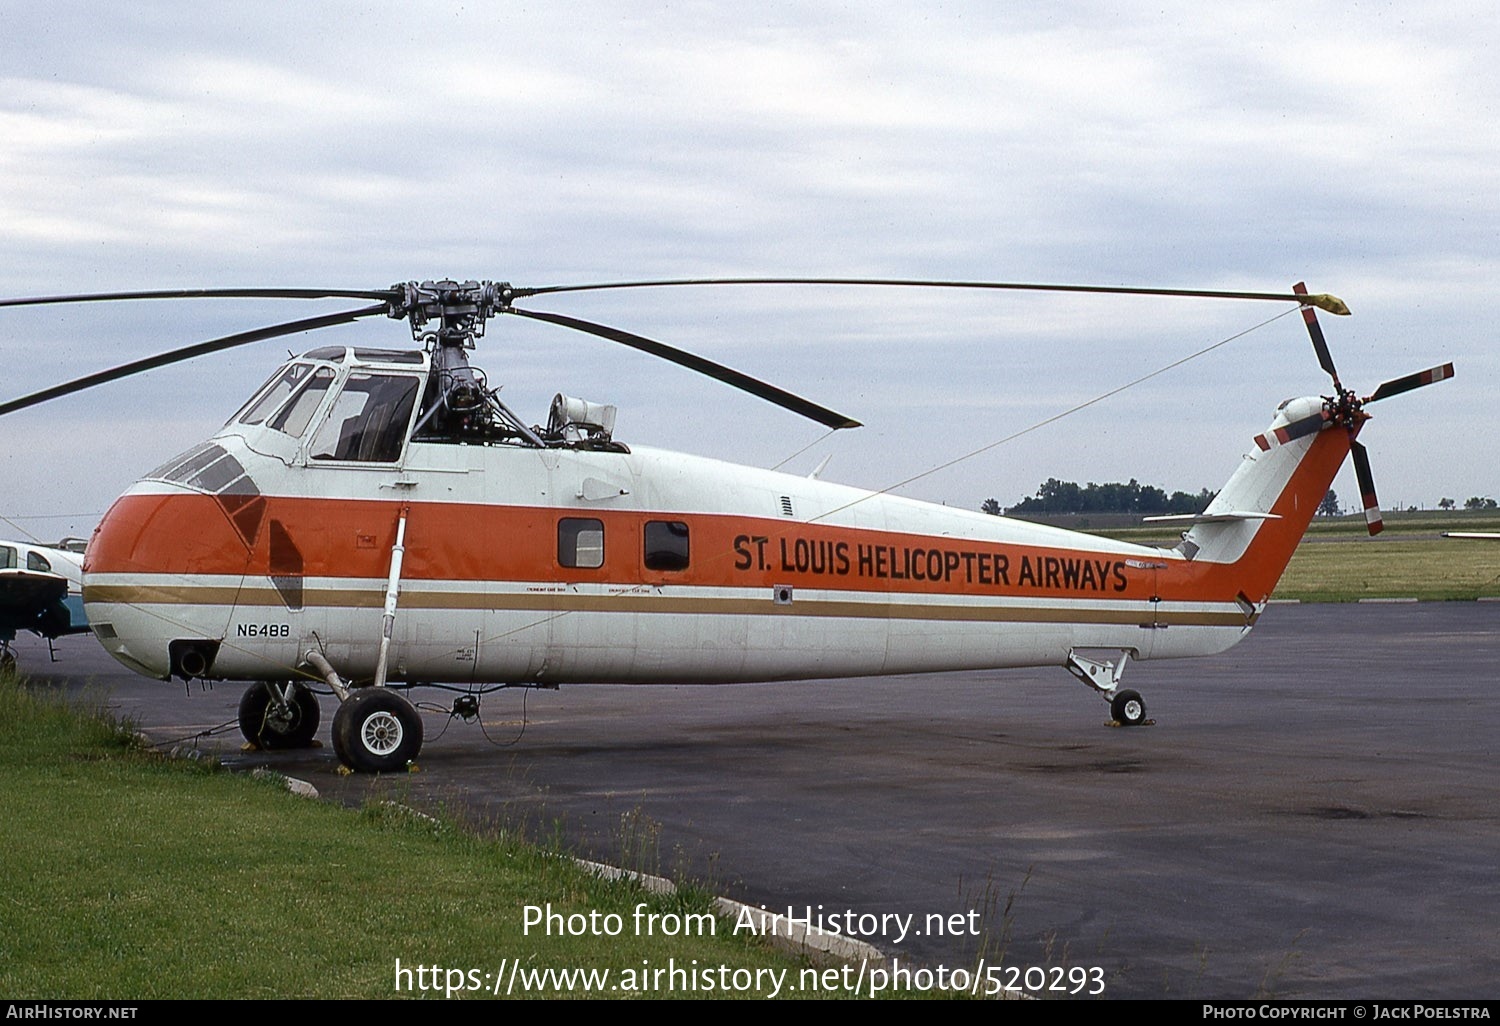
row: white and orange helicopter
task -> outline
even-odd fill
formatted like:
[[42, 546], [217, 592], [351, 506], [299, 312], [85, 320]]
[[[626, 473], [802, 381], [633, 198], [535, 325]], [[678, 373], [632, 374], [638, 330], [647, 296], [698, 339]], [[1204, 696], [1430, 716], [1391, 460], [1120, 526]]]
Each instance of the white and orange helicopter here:
[[[318, 729], [317, 685], [338, 696], [331, 737], [340, 760], [359, 772], [403, 770], [422, 747], [423, 721], [403, 691], [423, 684], [458, 688], [453, 713], [473, 717], [481, 695], [501, 688], [579, 682], [742, 682], [1039, 666], [1063, 666], [1106, 699], [1118, 724], [1147, 723], [1142, 696], [1120, 686], [1128, 661], [1208, 655], [1230, 648], [1252, 629], [1345, 456], [1352, 453], [1372, 534], [1381, 526], [1368, 459], [1357, 438], [1370, 403], [1452, 376], [1451, 363], [1387, 382], [1363, 399], [1341, 385], [1313, 310], [1348, 313], [1340, 300], [1296, 287], [1288, 294], [978, 282], [785, 278], [665, 280], [524, 288], [491, 281], [425, 281], [372, 290], [252, 289], [179, 290], [0, 300], [0, 306], [200, 297], [370, 300], [371, 304], [202, 342], [0, 404], [0, 415], [183, 359], [379, 315], [408, 321], [418, 346], [400, 351], [331, 344], [289, 359], [216, 434], [146, 475], [113, 504], [88, 543], [82, 598], [95, 636], [118, 661], [149, 678], [250, 682], [238, 709], [242, 733], [266, 749], [311, 745]], [[1299, 304], [1334, 394], [1289, 400], [1203, 513], [1175, 519], [1187, 528], [1174, 548], [1143, 546], [695, 456], [625, 445], [613, 437], [614, 408], [557, 395], [546, 426], [526, 426], [467, 357], [495, 315], [526, 316], [609, 339], [693, 369], [835, 429], [859, 426], [856, 420], [694, 354], [616, 328], [516, 305], [543, 295], [612, 289], [746, 284], [848, 285], [1038, 290], [1261, 299]]]

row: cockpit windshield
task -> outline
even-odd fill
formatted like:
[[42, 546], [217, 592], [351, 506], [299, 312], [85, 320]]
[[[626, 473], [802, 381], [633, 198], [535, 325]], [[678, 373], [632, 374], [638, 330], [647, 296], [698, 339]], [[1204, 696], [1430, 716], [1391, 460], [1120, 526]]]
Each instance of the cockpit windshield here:
[[393, 462], [399, 459], [415, 403], [420, 379], [413, 375], [353, 371], [349, 376], [343, 388], [313, 440], [309, 454], [312, 459], [369, 462]]
[[257, 395], [235, 419], [239, 423], [249, 425], [261, 424], [291, 394], [313, 369], [311, 365], [303, 363], [293, 363], [264, 385]]
[[301, 437], [305, 431], [334, 380], [335, 374], [330, 368], [318, 368], [288, 403], [268, 421], [269, 426], [293, 437]]

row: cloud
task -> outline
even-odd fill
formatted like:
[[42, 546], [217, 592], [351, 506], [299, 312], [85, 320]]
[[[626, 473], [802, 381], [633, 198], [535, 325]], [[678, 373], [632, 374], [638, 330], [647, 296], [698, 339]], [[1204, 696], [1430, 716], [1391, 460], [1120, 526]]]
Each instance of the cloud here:
[[[1458, 4], [1425, 5], [1419, 17], [1382, 5], [1059, 5], [1001, 10], [987, 4], [771, 4], [740, 12], [716, 4], [515, 6], [352, 3], [257, 11], [59, 4], [18, 13], [1, 95], [0, 259], [11, 294], [210, 285], [372, 286], [445, 275], [540, 283], [668, 276], [765, 274], [1003, 279], [1279, 289], [1299, 280], [1346, 295], [1357, 317], [1326, 326], [1342, 371], [1361, 386], [1452, 358], [1460, 376], [1383, 408], [1368, 437], [1383, 493], [1434, 503], [1439, 494], [1500, 492], [1457, 440], [1484, 435], [1496, 368], [1485, 352], [1497, 293], [1497, 30]], [[1271, 313], [1243, 305], [847, 291], [716, 289], [548, 298], [546, 305], [686, 346], [852, 412], [871, 426], [823, 444], [839, 453], [830, 475], [879, 487], [1007, 434], [1255, 324]], [[1012, 502], [1047, 477], [1148, 480], [1175, 490], [1217, 485], [1281, 398], [1326, 389], [1295, 316], [914, 488], [914, 493], [971, 506], [990, 494]], [[493, 327], [477, 360], [533, 420], [557, 389], [620, 403], [623, 437], [769, 465], [819, 435], [782, 412], [597, 342], [514, 320]], [[401, 326], [382, 321], [197, 362], [158, 381], [125, 383], [27, 423], [25, 459], [112, 468], [52, 488], [45, 474], [23, 474], [7, 502], [30, 511], [105, 503], [120, 486], [114, 467], [154, 466], [169, 445], [212, 431], [285, 353], [330, 339], [408, 345]], [[172, 346], [305, 314], [284, 304], [193, 304], [110, 311], [0, 312], [8, 393]], [[169, 443], [144, 426], [153, 416], [172, 423]], [[41, 422], [73, 443], [51, 448]]]

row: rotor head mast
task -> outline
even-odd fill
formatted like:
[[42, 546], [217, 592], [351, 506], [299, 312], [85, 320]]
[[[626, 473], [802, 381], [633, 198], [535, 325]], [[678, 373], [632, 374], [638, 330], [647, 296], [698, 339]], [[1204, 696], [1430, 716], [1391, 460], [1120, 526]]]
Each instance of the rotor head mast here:
[[485, 281], [428, 281], [393, 284], [387, 308], [388, 317], [408, 320], [415, 341], [429, 351], [440, 394], [437, 402], [447, 411], [465, 418], [471, 417], [486, 407], [487, 390], [481, 376], [469, 363], [466, 350], [475, 348], [476, 340], [483, 336], [488, 319], [509, 308], [508, 285]]

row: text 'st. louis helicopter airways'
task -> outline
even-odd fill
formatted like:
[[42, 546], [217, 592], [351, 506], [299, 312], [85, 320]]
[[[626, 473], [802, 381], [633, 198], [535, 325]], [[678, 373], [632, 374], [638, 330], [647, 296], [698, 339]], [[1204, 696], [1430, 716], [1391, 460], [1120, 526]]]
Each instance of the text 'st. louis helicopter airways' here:
[[[408, 320], [418, 347], [406, 351], [327, 345], [288, 360], [215, 435], [147, 474], [116, 501], [93, 534], [83, 565], [83, 603], [94, 634], [118, 661], [150, 678], [250, 681], [238, 712], [245, 737], [266, 748], [310, 745], [320, 713], [309, 683], [325, 682], [340, 699], [331, 734], [339, 758], [358, 771], [405, 768], [422, 746], [422, 720], [402, 691], [425, 684], [459, 689], [453, 712], [473, 716], [480, 695], [499, 688], [578, 682], [739, 682], [1034, 666], [1063, 666], [1105, 698], [1119, 724], [1146, 722], [1142, 696], [1120, 686], [1127, 661], [1215, 654], [1235, 644], [1255, 623], [1345, 456], [1352, 453], [1372, 534], [1381, 526], [1362, 430], [1366, 404], [1452, 376], [1451, 363], [1384, 383], [1363, 399], [1342, 386], [1313, 310], [1348, 313], [1339, 299], [1324, 295], [1147, 289], [984, 282], [767, 278], [646, 281], [522, 288], [503, 283], [431, 281], [371, 290], [217, 289], [0, 299], [0, 306], [174, 298], [361, 299], [374, 304], [209, 340], [0, 404], [1, 415], [160, 366], [249, 343], [379, 316]], [[749, 284], [1036, 290], [1254, 299], [1299, 303], [1334, 394], [1288, 400], [1205, 511], [1179, 519], [1188, 528], [1173, 549], [1142, 546], [689, 455], [626, 445], [613, 437], [615, 407], [557, 395], [546, 426], [526, 426], [467, 358], [492, 316], [519, 315], [592, 334], [689, 367], [835, 429], [859, 426], [854, 419], [704, 358], [617, 328], [514, 304], [548, 293]]]

